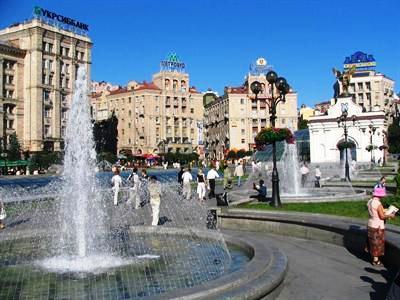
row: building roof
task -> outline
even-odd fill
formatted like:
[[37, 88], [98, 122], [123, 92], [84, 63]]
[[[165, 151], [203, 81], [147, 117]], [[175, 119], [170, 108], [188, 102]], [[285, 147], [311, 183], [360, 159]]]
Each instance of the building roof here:
[[323, 101], [325, 102], [320, 102], [315, 104], [314, 106], [323, 105], [329, 105], [332, 103], [329, 101]]
[[109, 91], [110, 95], [120, 94], [122, 93], [126, 93], [128, 91], [126, 87], [121, 87], [116, 90]]
[[101, 96], [102, 94], [102, 92], [92, 92], [91, 95], [92, 98], [97, 98]]
[[247, 87], [243, 86], [238, 86], [240, 87], [225, 87], [225, 92], [229, 94], [247, 94], [248, 92], [248, 91]]
[[157, 85], [152, 82], [148, 83], [145, 81], [141, 82], [143, 83], [138, 83], [138, 87], [134, 89], [135, 91], [142, 90], [161, 90]]
[[191, 93], [200, 94], [200, 92], [198, 92], [195, 86], [193, 86], [189, 88], [189, 92]]

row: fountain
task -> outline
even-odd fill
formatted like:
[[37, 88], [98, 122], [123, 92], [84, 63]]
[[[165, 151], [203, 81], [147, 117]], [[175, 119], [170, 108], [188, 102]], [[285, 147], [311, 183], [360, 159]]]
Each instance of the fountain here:
[[[326, 187], [320, 188], [314, 188], [314, 179], [313, 175], [314, 169], [309, 165], [310, 171], [308, 176], [308, 180], [305, 187], [301, 187], [300, 182], [301, 174], [299, 168], [300, 162], [298, 158], [297, 143], [292, 143], [280, 142], [277, 148], [282, 154], [277, 166], [280, 178], [280, 185], [281, 199], [282, 203], [297, 202], [323, 202], [343, 200], [362, 200], [367, 198], [365, 190], [354, 190], [351, 186], [343, 188], [339, 187], [331, 188]], [[233, 204], [239, 204], [253, 199], [250, 197], [256, 193], [252, 188], [253, 183], [258, 183], [258, 179], [263, 179], [268, 188], [267, 199], [271, 194], [271, 174], [263, 168], [255, 174], [251, 173], [248, 179], [244, 184], [244, 188], [229, 193], [229, 197]], [[264, 161], [263, 165], [268, 164], [268, 161]], [[270, 149], [265, 149], [266, 155]], [[268, 158], [268, 155], [263, 156]], [[324, 170], [321, 171], [324, 175]]]
[[174, 182], [163, 183], [160, 220], [161, 226], [148, 226], [151, 221], [151, 207], [145, 202], [140, 209], [134, 209], [127, 201], [127, 189], [121, 192], [121, 205], [115, 207], [112, 203], [112, 192], [96, 175], [96, 156], [92, 135], [86, 73], [84, 68], [79, 68], [74, 95], [68, 117], [64, 163], [64, 172], [62, 178], [33, 193], [22, 200], [9, 205], [9, 227], [0, 236], [0, 298], [96, 298], [125, 299], [151, 297], [162, 297], [171, 293], [191, 294], [191, 289], [223, 279], [225, 275], [243, 268], [253, 254], [247, 247], [227, 245], [221, 232], [207, 228], [207, 214], [208, 208], [196, 201], [182, 201], [177, 193], [178, 185]]

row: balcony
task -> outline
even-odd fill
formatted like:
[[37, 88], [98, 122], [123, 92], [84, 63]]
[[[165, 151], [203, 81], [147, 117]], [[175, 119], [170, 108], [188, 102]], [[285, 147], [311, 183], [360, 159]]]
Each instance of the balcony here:
[[62, 101], [61, 104], [61, 108], [64, 110], [68, 110], [69, 109], [68, 104], [66, 101]]
[[6, 119], [9, 120], [15, 120], [15, 115], [12, 113], [5, 113]]
[[44, 99], [43, 102], [44, 106], [47, 107], [52, 107], [53, 105], [53, 104], [52, 100], [48, 98], [49, 99]]

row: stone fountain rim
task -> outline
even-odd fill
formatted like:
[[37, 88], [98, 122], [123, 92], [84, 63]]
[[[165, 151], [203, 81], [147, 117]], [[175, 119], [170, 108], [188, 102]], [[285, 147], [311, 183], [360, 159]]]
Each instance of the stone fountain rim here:
[[[235, 237], [225, 233], [221, 233], [217, 230], [202, 230], [195, 228], [187, 228], [152, 226], [130, 226], [129, 231], [133, 233], [162, 234], [175, 235], [196, 236], [207, 239], [219, 239], [223, 237], [226, 243], [237, 247], [250, 257], [250, 261], [239, 270], [228, 273], [214, 280], [189, 288], [185, 288], [157, 295], [152, 295], [152, 299], [216, 299], [227, 298], [231, 299], [235, 298], [258, 299], [267, 295], [277, 293], [280, 285], [284, 279], [288, 269], [288, 259], [284, 253], [279, 249], [268, 245], [264, 242], [248, 236]], [[42, 237], [50, 235], [49, 230], [19, 230], [17, 237], [14, 232], [3, 232], [0, 236], [0, 243], [10, 240], [16, 240], [25, 238]]]

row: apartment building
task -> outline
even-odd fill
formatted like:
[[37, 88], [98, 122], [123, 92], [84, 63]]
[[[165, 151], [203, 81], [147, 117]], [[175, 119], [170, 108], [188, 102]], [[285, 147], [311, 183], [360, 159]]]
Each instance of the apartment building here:
[[92, 105], [97, 120], [103, 119], [106, 111], [108, 116], [114, 111], [118, 119], [118, 151], [135, 154], [175, 152], [190, 153], [197, 150], [202, 140], [202, 135], [199, 124], [203, 122], [204, 111], [202, 94], [198, 92], [195, 88], [190, 86], [190, 79], [189, 74], [178, 68], [162, 68], [159, 73], [154, 74], [151, 82], [141, 82], [131, 81], [126, 86], [113, 91], [106, 91], [100, 94], [93, 94]]
[[[14, 24], [0, 31], [0, 41], [8, 45], [20, 50], [24, 55], [15, 60], [14, 70], [18, 75], [11, 75], [12, 70], [6, 68], [8, 73], [6, 80], [13, 80], [13, 84], [16, 89], [12, 97], [5, 95], [7, 99], [19, 98], [5, 110], [8, 118], [16, 112], [13, 123], [8, 122], [9, 132], [15, 129], [24, 151], [59, 151], [63, 149], [67, 112], [70, 106], [78, 67], [84, 64], [90, 77], [92, 41], [83, 32], [60, 26], [42, 17], [35, 16], [34, 18], [23, 23]], [[39, 13], [41, 8], [35, 8], [35, 12]], [[3, 85], [3, 95], [6, 90]], [[4, 57], [7, 65], [8, 59]], [[10, 111], [11, 106], [15, 107]], [[7, 87], [11, 87], [9, 82]]]
[[[226, 87], [223, 95], [205, 106], [206, 143], [205, 147], [209, 157], [219, 159], [223, 158], [226, 152], [231, 149], [239, 149], [252, 150], [254, 146], [254, 139], [257, 134], [262, 128], [270, 126], [268, 103], [268, 97], [272, 96], [265, 75], [270, 69], [264, 63], [256, 66], [257, 70], [251, 69], [246, 78], [244, 85], [236, 87]], [[297, 129], [298, 118], [297, 113], [297, 94], [293, 89], [286, 96], [286, 101], [278, 104], [276, 114], [277, 114], [276, 127], [287, 127], [294, 131]], [[256, 100], [250, 89], [250, 84], [255, 81], [261, 82], [263, 89]], [[259, 58], [257, 62], [266, 60]]]

